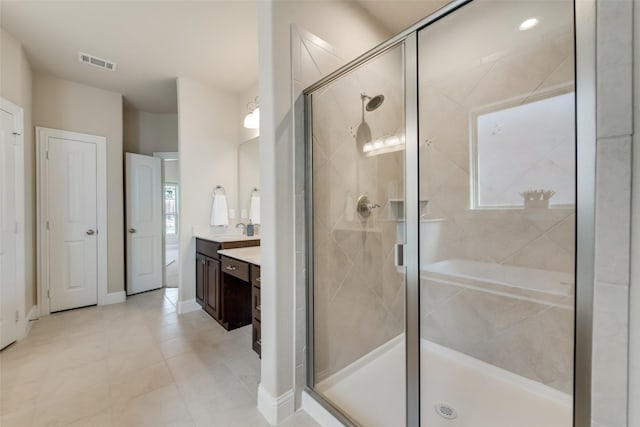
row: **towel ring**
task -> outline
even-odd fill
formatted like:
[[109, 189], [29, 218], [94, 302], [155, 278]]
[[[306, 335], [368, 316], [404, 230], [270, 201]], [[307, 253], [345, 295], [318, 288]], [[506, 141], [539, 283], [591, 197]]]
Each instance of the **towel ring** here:
[[220, 185], [216, 185], [216, 186], [214, 189], [214, 195], [219, 194], [226, 195], [226, 191], [224, 187]]
[[260, 194], [259, 190], [258, 188], [254, 188], [251, 192], [251, 196], [253, 196], [255, 194], [259, 196]]

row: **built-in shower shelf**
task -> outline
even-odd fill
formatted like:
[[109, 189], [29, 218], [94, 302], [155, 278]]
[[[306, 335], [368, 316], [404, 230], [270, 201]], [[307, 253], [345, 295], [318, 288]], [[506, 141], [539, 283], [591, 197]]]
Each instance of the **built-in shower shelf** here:
[[[391, 209], [391, 213], [396, 220], [404, 220], [405, 216], [405, 208], [403, 199], [389, 199], [389, 204]], [[419, 202], [420, 206], [419, 207], [421, 215], [425, 213], [428, 205], [428, 200], [420, 200]]]

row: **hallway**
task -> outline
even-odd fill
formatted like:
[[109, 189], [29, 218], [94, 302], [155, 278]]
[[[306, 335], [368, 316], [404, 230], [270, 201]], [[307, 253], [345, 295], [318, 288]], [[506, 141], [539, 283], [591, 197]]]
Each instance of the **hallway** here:
[[[51, 315], [33, 323], [29, 337], [0, 352], [0, 424], [4, 427], [53, 426], [155, 426], [217, 426], [222, 427], [269, 426], [256, 409], [257, 386], [260, 376], [260, 360], [251, 349], [251, 325], [228, 333], [201, 310], [180, 316], [176, 314], [177, 289], [162, 289], [130, 297], [122, 304], [87, 308]], [[311, 427], [317, 424], [302, 412], [282, 425], [289, 427]]]

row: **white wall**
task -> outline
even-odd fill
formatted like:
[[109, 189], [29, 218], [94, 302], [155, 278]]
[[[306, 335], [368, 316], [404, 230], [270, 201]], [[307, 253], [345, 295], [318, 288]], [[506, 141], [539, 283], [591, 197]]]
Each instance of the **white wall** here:
[[[178, 111], [180, 174], [180, 266], [179, 285], [181, 303], [195, 299], [195, 242], [193, 238], [193, 230], [207, 230], [213, 233], [222, 233], [229, 230], [209, 226], [213, 190], [216, 185], [222, 185], [226, 191], [229, 207], [235, 207], [237, 203], [237, 144], [239, 136], [237, 96], [218, 90], [184, 78], [178, 78]], [[232, 223], [229, 228], [234, 228]]]
[[303, 374], [301, 367], [296, 368], [295, 330], [297, 306], [304, 306], [304, 295], [295, 293], [294, 272], [304, 267], [303, 259], [297, 259], [294, 247], [294, 195], [298, 188], [294, 188], [294, 144], [292, 95], [297, 99], [303, 87], [295, 87], [293, 95], [291, 43], [291, 24], [295, 24], [315, 34], [332, 45], [342, 58], [354, 58], [384, 40], [388, 35], [355, 5], [346, 2], [322, 1], [302, 2], [273, 0], [259, 3], [259, 30], [261, 125], [260, 134], [262, 222], [261, 233], [262, 254], [261, 258], [262, 298], [262, 375], [258, 398], [258, 407], [271, 423], [284, 419], [293, 411], [294, 383], [300, 385]]
[[35, 72], [33, 78], [33, 109], [34, 125], [38, 126], [103, 136], [107, 138], [107, 179], [108, 197], [107, 201], [108, 233], [108, 292], [116, 292], [124, 290], [124, 237], [123, 182], [123, 123], [122, 94], [103, 90]]
[[164, 182], [179, 183], [179, 160], [164, 160]]
[[24, 114], [24, 135], [25, 205], [24, 209], [25, 215], [24, 221], [25, 227], [25, 304], [24, 313], [28, 313], [32, 306], [36, 305], [36, 238], [35, 231], [36, 227], [35, 218], [35, 157], [32, 106], [32, 71], [21, 43], [0, 27], [0, 96], [23, 108]]
[[176, 113], [150, 113], [138, 110], [131, 107], [125, 107], [123, 118], [123, 140], [125, 151], [140, 154], [151, 155], [155, 152], [174, 152], [178, 151], [178, 119]]

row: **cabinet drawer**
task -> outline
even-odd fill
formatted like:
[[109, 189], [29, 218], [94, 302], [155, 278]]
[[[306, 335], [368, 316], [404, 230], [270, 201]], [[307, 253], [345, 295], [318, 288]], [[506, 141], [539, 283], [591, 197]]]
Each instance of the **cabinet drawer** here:
[[252, 286], [260, 288], [261, 286], [260, 271], [260, 267], [252, 264], [251, 267], [251, 278]]
[[210, 241], [201, 239], [196, 239], [196, 252], [207, 256], [215, 259], [219, 259], [218, 249], [220, 251], [220, 243]]
[[249, 280], [249, 265], [248, 263], [222, 256], [222, 272], [236, 277], [246, 282], [250, 281]]

